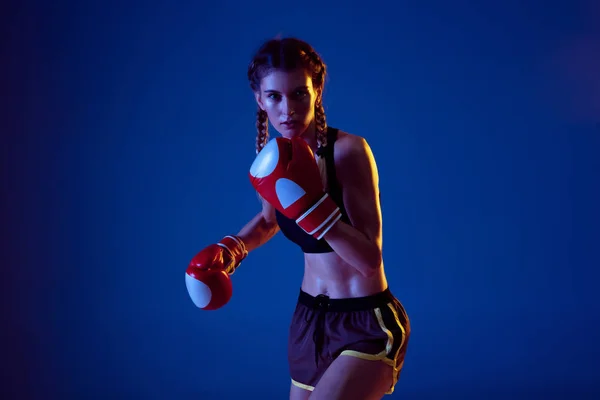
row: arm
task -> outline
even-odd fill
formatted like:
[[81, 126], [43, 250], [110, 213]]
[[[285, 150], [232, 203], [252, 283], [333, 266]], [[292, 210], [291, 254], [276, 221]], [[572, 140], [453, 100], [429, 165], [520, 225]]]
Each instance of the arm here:
[[275, 216], [275, 209], [265, 201], [261, 199], [263, 204], [262, 211], [252, 218], [237, 234], [245, 244], [248, 252], [254, 250], [263, 245], [279, 232], [279, 228]]
[[230, 277], [250, 251], [255, 249], [265, 243], [276, 234], [279, 229], [277, 225], [274, 210], [263, 202], [263, 210], [245, 225], [236, 237], [228, 235], [219, 241], [204, 248], [191, 260], [186, 271], [186, 285], [189, 295], [196, 306], [202, 309], [213, 310], [224, 306], [232, 296], [232, 289]]
[[337, 156], [335, 161], [338, 180], [343, 190], [343, 199], [348, 216], [352, 225], [339, 221], [328, 231], [324, 238], [336, 253], [345, 261], [365, 276], [375, 273], [382, 263], [382, 220], [379, 196], [377, 166], [371, 150], [367, 142], [363, 138], [355, 137], [348, 137], [343, 146], [336, 147]]

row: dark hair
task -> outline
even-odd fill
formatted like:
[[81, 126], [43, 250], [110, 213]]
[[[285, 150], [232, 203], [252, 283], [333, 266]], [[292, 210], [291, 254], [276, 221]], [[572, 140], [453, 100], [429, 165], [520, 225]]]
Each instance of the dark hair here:
[[[318, 148], [327, 146], [327, 126], [325, 114], [322, 102], [322, 96], [326, 74], [326, 65], [320, 56], [308, 43], [296, 38], [275, 38], [267, 41], [260, 47], [250, 63], [247, 73], [251, 89], [257, 93], [260, 89], [260, 81], [274, 69], [291, 70], [301, 67], [310, 72], [313, 84], [320, 94], [315, 105], [315, 131]], [[259, 108], [257, 112], [257, 125], [256, 154], [260, 152], [268, 140], [268, 120], [267, 113]]]

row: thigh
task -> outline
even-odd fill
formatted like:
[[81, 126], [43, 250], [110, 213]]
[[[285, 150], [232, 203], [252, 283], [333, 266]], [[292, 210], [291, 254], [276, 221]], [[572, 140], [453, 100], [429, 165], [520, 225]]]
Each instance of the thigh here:
[[290, 393], [289, 400], [307, 400], [311, 397], [311, 392], [308, 390], [303, 389], [297, 386], [292, 383], [290, 386]]
[[367, 360], [356, 357], [341, 355], [332, 363], [322, 377], [312, 393], [310, 400], [336, 400], [340, 399], [349, 400], [379, 400], [388, 392], [394, 381], [394, 368], [382, 361]]

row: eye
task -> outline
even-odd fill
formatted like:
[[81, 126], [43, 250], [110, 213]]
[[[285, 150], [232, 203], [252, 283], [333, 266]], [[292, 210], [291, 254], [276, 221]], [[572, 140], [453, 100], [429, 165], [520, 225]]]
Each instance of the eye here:
[[280, 95], [276, 93], [271, 93], [266, 96], [270, 99], [277, 100], [280, 98]]
[[296, 92], [296, 96], [299, 98], [305, 97], [305, 96], [309, 94], [305, 91], [300, 90]]

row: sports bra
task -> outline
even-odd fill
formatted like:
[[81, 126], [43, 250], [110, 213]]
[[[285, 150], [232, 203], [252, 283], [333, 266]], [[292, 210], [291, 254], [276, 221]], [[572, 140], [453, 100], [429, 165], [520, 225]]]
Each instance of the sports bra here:
[[[318, 240], [301, 229], [295, 221], [286, 217], [279, 211], [275, 210], [277, 222], [281, 231], [285, 237], [300, 247], [304, 253], [327, 253], [334, 251], [324, 239]], [[327, 145], [322, 150], [321, 156], [324, 157], [326, 164], [327, 177], [329, 189], [327, 192], [340, 208], [341, 212], [341, 220], [349, 224], [350, 222], [343, 203], [342, 190], [337, 179], [334, 160], [334, 144], [337, 139], [339, 129], [328, 127], [327, 132]]]

